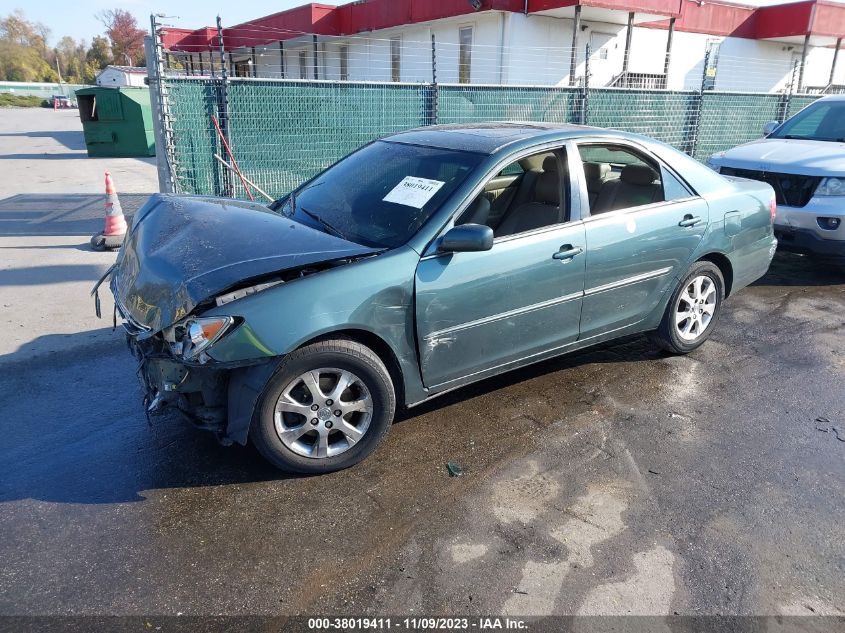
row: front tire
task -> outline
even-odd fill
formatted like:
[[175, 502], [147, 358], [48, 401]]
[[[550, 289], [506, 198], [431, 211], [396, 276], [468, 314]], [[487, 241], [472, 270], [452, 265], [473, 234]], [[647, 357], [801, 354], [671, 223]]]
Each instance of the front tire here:
[[259, 452], [270, 462], [284, 471], [305, 474], [327, 473], [347, 468], [361, 461], [371, 453], [383, 438], [392, 423], [396, 406], [394, 387], [389, 373], [381, 359], [366, 346], [348, 339], [318, 341], [286, 355], [261, 396], [251, 427], [250, 435]]
[[707, 261], [697, 261], [690, 269], [688, 273], [675, 290], [668, 304], [659, 328], [653, 333], [652, 338], [660, 347], [669, 352], [677, 354], [686, 354], [696, 349], [708, 339], [719, 317], [724, 296], [724, 278], [718, 267]]

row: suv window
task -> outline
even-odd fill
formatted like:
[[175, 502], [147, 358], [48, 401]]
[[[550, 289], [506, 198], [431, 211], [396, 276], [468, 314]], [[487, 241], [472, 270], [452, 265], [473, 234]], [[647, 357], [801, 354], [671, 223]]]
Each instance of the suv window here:
[[768, 138], [805, 139], [840, 142], [845, 138], [845, 101], [825, 101], [812, 104], [788, 120]]

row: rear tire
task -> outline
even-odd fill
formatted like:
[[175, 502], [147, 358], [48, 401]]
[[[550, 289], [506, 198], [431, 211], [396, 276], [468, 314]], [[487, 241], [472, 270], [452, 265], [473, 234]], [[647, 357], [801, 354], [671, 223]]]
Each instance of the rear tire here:
[[672, 294], [660, 325], [651, 335], [652, 340], [663, 349], [673, 354], [686, 354], [696, 349], [708, 339], [719, 317], [724, 296], [724, 279], [719, 268], [709, 261], [698, 261], [691, 266], [690, 270]]
[[259, 401], [250, 431], [250, 436], [257, 449], [268, 461], [284, 471], [305, 474], [327, 473], [347, 468], [361, 461], [374, 450], [389, 429], [396, 409], [395, 390], [389, 373], [381, 359], [366, 346], [349, 339], [333, 339], [310, 344], [285, 356], [276, 372], [269, 381]]

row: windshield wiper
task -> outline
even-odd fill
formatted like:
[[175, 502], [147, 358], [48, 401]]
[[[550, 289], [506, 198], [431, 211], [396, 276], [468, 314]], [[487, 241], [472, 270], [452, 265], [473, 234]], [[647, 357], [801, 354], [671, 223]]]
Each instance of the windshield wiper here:
[[346, 238], [341, 232], [316, 214], [313, 213], [302, 207], [299, 207], [299, 210], [312, 219], [321, 225], [327, 232], [345, 240]]
[[[290, 192], [286, 200], [289, 203], [291, 212], [289, 217], [293, 217], [295, 213], [297, 207], [296, 205], [297, 191], [295, 190]], [[299, 190], [299, 194], [307, 190], [324, 184], [323, 182], [317, 182], [309, 185]]]
[[782, 137], [768, 137], [771, 138], [783, 138], [793, 140], [808, 140], [828, 142], [845, 142], [845, 138], [814, 137], [810, 136], [798, 135], [789, 135], [789, 134]]

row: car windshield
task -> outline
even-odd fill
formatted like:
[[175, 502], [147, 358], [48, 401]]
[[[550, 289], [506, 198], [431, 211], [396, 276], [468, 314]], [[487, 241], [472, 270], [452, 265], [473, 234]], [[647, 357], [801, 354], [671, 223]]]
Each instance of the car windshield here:
[[485, 156], [475, 153], [403, 144], [387, 141], [378, 141], [366, 146], [342, 160], [283, 200], [281, 212], [311, 226], [355, 242], [374, 247], [389, 248], [399, 246], [412, 237]]
[[845, 101], [821, 101], [809, 106], [787, 121], [768, 138], [802, 139], [845, 142]]

